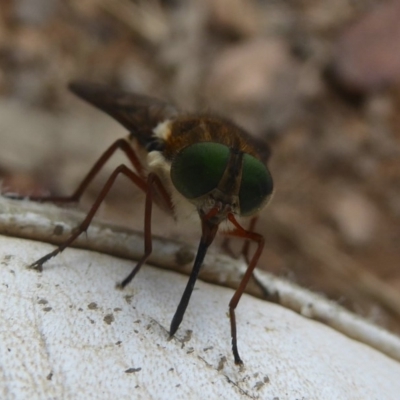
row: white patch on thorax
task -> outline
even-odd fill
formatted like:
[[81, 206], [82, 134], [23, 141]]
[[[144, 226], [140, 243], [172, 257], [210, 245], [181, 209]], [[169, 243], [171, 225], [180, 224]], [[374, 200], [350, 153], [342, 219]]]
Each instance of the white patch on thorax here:
[[171, 120], [168, 119], [162, 122], [161, 122], [153, 129], [154, 135], [155, 136], [165, 141], [167, 141], [169, 137], [171, 134], [171, 124], [172, 124]]

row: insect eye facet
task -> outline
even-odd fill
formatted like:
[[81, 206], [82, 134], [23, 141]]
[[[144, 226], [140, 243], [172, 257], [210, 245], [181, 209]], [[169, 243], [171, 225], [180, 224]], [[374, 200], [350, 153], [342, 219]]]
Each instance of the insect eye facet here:
[[244, 154], [243, 161], [242, 179], [239, 194], [241, 215], [251, 215], [257, 211], [266, 203], [267, 199], [271, 194], [273, 189], [273, 182], [271, 174], [265, 165], [259, 160], [248, 154]]
[[217, 187], [221, 179], [227, 165], [229, 158], [230, 152], [228, 147], [219, 143], [205, 142], [193, 144], [185, 148], [177, 154], [172, 162], [171, 169], [171, 179], [176, 189], [185, 197], [189, 199], [194, 199], [204, 195]]

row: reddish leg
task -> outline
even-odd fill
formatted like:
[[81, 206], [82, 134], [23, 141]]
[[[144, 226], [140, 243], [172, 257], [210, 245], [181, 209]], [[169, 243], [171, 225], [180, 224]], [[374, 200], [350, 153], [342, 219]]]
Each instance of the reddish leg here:
[[[241, 256], [242, 254], [245, 260], [248, 265], [250, 264], [249, 252], [250, 248], [250, 240], [248, 239], [249, 240], [245, 240], [241, 252]], [[247, 231], [252, 232], [254, 231], [256, 223], [258, 219], [258, 216], [256, 216], [251, 218], [249, 226], [247, 230]]]
[[[146, 192], [145, 230], [145, 257], [139, 262], [143, 263], [151, 253], [151, 232], [150, 230], [152, 198], [154, 184], [163, 196], [167, 197], [168, 204], [171, 204], [168, 195], [158, 177], [153, 174], [149, 174], [147, 184], [146, 181], [124, 165], [121, 165], [116, 168], [107, 181], [90, 210], [86, 217], [76, 230], [65, 242], [60, 245], [52, 252], [41, 258], [31, 265], [31, 267], [42, 271], [42, 265], [50, 259], [58, 254], [73, 243], [73, 242], [79, 235], [87, 230], [94, 216], [100, 205], [111, 188], [116, 179], [119, 174], [123, 174], [127, 177], [136, 185], [141, 189]], [[126, 284], [130, 281], [128, 280]]]
[[166, 193], [161, 181], [158, 176], [153, 173], [149, 173], [147, 180], [147, 186], [145, 207], [144, 226], [144, 245], [145, 251], [143, 256], [138, 262], [131, 272], [121, 283], [117, 284], [118, 288], [122, 289], [131, 282], [144, 263], [145, 263], [152, 251], [151, 219], [154, 191], [155, 187], [168, 196], [168, 201], [172, 209], [171, 201], [169, 197]]
[[[101, 169], [118, 148], [122, 150], [126, 155], [136, 170], [140, 178], [145, 179], [144, 169], [129, 142], [125, 139], [119, 139], [110, 146], [102, 155], [93, 166], [79, 186], [71, 196], [44, 196], [46, 197], [35, 196], [29, 197], [30, 200], [42, 202], [78, 202], [86, 189]], [[21, 196], [11, 196], [8, 197], [19, 199], [26, 198]]]
[[239, 286], [235, 292], [229, 304], [229, 311], [231, 327], [232, 346], [235, 362], [237, 364], [243, 364], [238, 352], [237, 343], [237, 338], [236, 321], [235, 310], [241, 297], [256, 266], [262, 252], [264, 245], [264, 237], [254, 232], [248, 231], [241, 227], [232, 214], [228, 214], [229, 221], [235, 226], [234, 230], [226, 233], [227, 235], [244, 238], [247, 242], [252, 241], [257, 242], [257, 249], [251, 260]]
[[[250, 240], [245, 240], [245, 241], [241, 250], [239, 254], [235, 254], [232, 250], [230, 246], [230, 242], [229, 237], [225, 237], [221, 245], [223, 249], [227, 254], [233, 258], [238, 259], [242, 254], [247, 264], [251, 263], [250, 262], [249, 257], [250, 244]], [[249, 226], [247, 230], [251, 232], [254, 231], [255, 226], [258, 219], [258, 216], [256, 216], [251, 218]]]

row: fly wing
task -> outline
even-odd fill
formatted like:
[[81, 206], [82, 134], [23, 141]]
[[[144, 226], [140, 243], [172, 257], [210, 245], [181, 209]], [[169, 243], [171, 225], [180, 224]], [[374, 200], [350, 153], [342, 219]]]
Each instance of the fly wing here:
[[178, 113], [177, 109], [166, 102], [150, 97], [126, 92], [110, 88], [106, 86], [83, 82], [74, 82], [69, 85], [69, 89], [75, 94], [108, 114], [114, 118], [130, 131], [132, 136], [137, 139], [140, 145], [147, 148], [156, 145], [153, 135], [153, 129], [160, 123], [168, 119], [175, 117]]

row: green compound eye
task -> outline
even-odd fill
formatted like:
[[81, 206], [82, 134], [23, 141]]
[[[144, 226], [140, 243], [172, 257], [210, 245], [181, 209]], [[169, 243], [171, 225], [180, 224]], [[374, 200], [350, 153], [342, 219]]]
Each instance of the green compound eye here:
[[218, 143], [206, 142], [202, 142], [191, 145], [183, 149], [174, 159], [171, 166], [171, 179], [176, 189], [185, 197], [189, 199], [194, 199], [204, 195], [217, 187], [221, 179], [227, 165], [230, 154], [230, 149], [226, 146]]
[[271, 174], [265, 165], [259, 160], [248, 154], [244, 154], [243, 161], [242, 179], [239, 194], [240, 209], [243, 216], [250, 215], [259, 210], [265, 203], [269, 195], [271, 195], [273, 188], [273, 182]]

